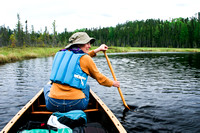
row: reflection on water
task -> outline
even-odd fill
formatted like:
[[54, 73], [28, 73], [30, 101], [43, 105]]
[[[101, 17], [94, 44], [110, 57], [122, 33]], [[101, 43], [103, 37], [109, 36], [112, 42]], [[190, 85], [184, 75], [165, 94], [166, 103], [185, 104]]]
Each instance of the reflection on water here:
[[[128, 105], [138, 107], [129, 111], [124, 110], [125, 108], [116, 88], [112, 87], [110, 88], [101, 86], [93, 79], [89, 78], [89, 83], [91, 87], [97, 94], [107, 105], [111, 109], [127, 130], [129, 132], [200, 132], [200, 65], [199, 61], [200, 57], [200, 53], [133, 53], [129, 54], [108, 54], [117, 78], [120, 81], [123, 94]], [[41, 58], [23, 61], [21, 62], [11, 63], [0, 66], [0, 98], [1, 96], [0, 103], [0, 129], [23, 107], [38, 91], [47, 82], [49, 77], [53, 58], [49, 57], [50, 58]], [[94, 60], [101, 72], [110, 78], [113, 78], [107, 65], [105, 57], [101, 56], [94, 58]]]

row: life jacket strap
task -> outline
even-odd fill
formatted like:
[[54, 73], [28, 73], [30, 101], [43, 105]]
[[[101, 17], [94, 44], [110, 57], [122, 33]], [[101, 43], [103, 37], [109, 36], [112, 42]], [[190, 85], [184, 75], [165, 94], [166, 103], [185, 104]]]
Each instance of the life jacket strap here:
[[79, 75], [74, 74], [74, 77], [80, 79], [81, 81], [81, 83], [84, 87], [84, 84], [82, 80], [86, 80], [86, 78]]

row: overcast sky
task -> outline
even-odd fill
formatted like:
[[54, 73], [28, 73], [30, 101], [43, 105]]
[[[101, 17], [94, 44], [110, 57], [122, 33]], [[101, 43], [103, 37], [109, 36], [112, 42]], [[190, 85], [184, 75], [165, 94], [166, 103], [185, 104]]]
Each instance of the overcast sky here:
[[120, 23], [124, 23], [127, 21], [144, 20], [154, 18], [152, 19], [157, 19], [168, 20], [171, 18], [176, 18], [181, 17], [185, 18], [189, 17], [195, 17], [195, 13], [200, 12], [200, 0], [97, 0], [99, 1], [93, 0], [30, 0], [7, 0], [1, 1], [0, 14], [0, 26], [4, 25], [10, 27], [10, 29], [15, 29], [17, 22], [17, 14], [21, 15], [20, 16], [21, 22], [24, 27], [25, 25], [25, 21], [28, 20], [28, 30], [31, 31], [31, 25], [33, 25], [35, 31], [44, 31], [46, 25], [49, 32], [52, 33], [52, 24], [55, 19], [56, 23], [56, 30], [59, 32], [63, 32], [66, 27], [68, 31], [73, 31], [77, 29], [86, 28], [95, 28], [102, 27], [115, 26]]

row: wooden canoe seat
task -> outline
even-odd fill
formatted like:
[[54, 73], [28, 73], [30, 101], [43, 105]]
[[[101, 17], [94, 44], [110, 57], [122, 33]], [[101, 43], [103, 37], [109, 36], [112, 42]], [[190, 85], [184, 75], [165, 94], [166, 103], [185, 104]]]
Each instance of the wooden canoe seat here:
[[[46, 111], [32, 111], [31, 114], [52, 114], [54, 112]], [[87, 109], [82, 111], [86, 112], [84, 113], [89, 112], [98, 111], [98, 109]]]
[[[42, 103], [40, 99], [37, 99], [37, 107], [35, 107], [32, 103], [32, 107], [31, 114], [51, 114], [54, 112], [47, 111], [46, 108], [46, 106], [43, 101]], [[87, 112], [99, 111], [97, 102], [96, 104], [96, 107], [93, 109], [88, 109], [82, 111]], [[89, 102], [88, 106], [89, 105], [91, 105], [93, 104]]]
[[[43, 108], [41, 107], [46, 108], [46, 105], [40, 105], [39, 103], [38, 107]], [[90, 105], [92, 105], [92, 103], [87, 104]]]
[[[32, 110], [31, 114], [51, 114], [54, 112], [46, 111], [47, 110], [41, 111], [35, 111], [33, 104], [32, 106]], [[82, 111], [87, 112], [99, 111], [99, 109], [87, 109]], [[38, 105], [39, 108], [46, 108], [46, 105]]]

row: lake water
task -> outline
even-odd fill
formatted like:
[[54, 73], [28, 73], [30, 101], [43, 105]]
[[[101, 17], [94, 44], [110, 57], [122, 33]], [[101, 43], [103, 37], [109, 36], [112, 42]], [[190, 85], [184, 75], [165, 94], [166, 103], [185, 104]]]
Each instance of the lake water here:
[[[121, 89], [128, 105], [139, 107], [134, 110], [126, 111], [124, 109], [123, 103], [116, 88], [112, 87], [105, 87], [101, 86], [93, 79], [89, 78], [89, 83], [91, 87], [113, 112], [128, 132], [132, 133], [136, 132], [163, 133], [175, 132], [180, 133], [196, 133], [200, 132], [200, 53], [155, 53], [142, 52], [138, 53], [114, 54], [108, 54], [117, 78], [121, 84]], [[0, 66], [0, 130], [4, 127], [9, 120], [46, 84], [49, 79], [53, 57], [46, 58], [41, 58], [26, 60], [18, 62], [5, 64]], [[112, 78], [111, 74], [104, 56], [102, 55], [93, 58], [97, 66], [101, 72], [110, 78]]]

